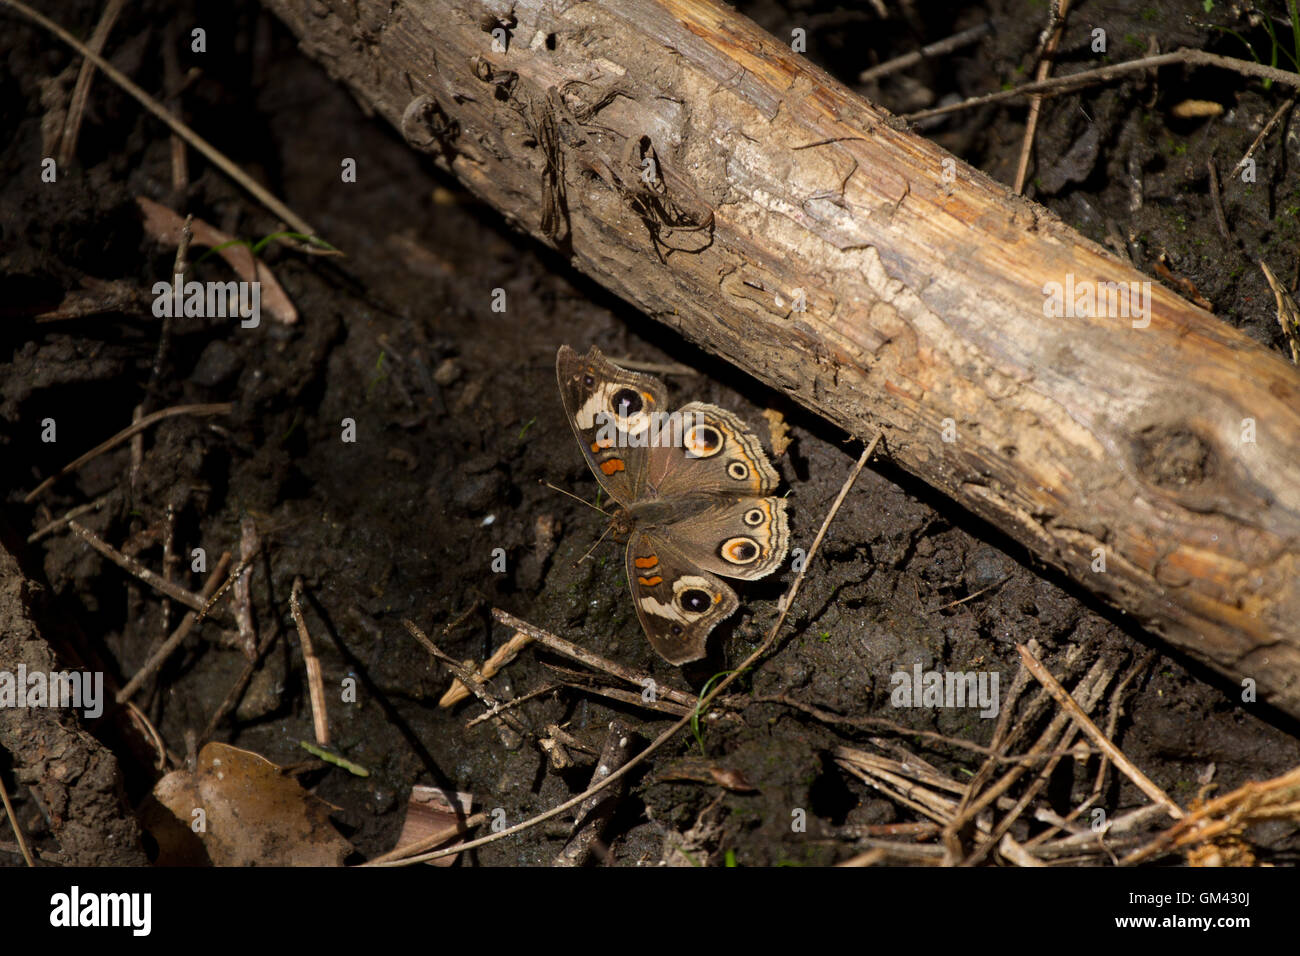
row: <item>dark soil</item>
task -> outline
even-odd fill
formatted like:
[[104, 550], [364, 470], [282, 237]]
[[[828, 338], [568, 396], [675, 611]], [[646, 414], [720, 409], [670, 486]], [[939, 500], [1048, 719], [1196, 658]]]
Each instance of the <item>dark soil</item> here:
[[[692, 694], [743, 659], [766, 635], [790, 572], [741, 588], [742, 610], [712, 636], [709, 659], [679, 670], [658, 659], [640, 632], [614, 541], [597, 544], [605, 519], [542, 482], [595, 501], [597, 489], [563, 416], [553, 366], [559, 344], [692, 370], [666, 377], [674, 400], [713, 402], [738, 413], [766, 439], [762, 410], [782, 410], [795, 441], [776, 463], [789, 489], [795, 543], [810, 541], [862, 446], [636, 312], [506, 225], [341, 90], [256, 3], [128, 6], [107, 45], [114, 63], [150, 92], [164, 89], [164, 44], [176, 44], [180, 70], [202, 70], [177, 99], [186, 119], [347, 254], [318, 258], [272, 242], [262, 255], [301, 313], [297, 325], [177, 318], [165, 335], [145, 293], [171, 274], [175, 252], [145, 237], [134, 197], [145, 196], [251, 241], [281, 225], [192, 150], [184, 193], [173, 194], [170, 139], [160, 123], [101, 75], [95, 78], [75, 160], [52, 185], [40, 182], [42, 88], [80, 62], [45, 33], [5, 13], [0, 108], [0, 463], [5, 539], [33, 584], [32, 615], [63, 662], [105, 670], [111, 693], [131, 678], [181, 615], [65, 530], [26, 544], [28, 533], [72, 508], [105, 496], [83, 525], [160, 571], [168, 508], [174, 513], [178, 581], [197, 592], [206, 576], [190, 571], [191, 549], [239, 554], [241, 520], [252, 518], [264, 544], [252, 583], [258, 633], [275, 637], [237, 708], [213, 736], [291, 766], [310, 759], [298, 742], [313, 739], [303, 660], [287, 601], [297, 575], [328, 688], [355, 677], [358, 703], [330, 705], [333, 748], [371, 772], [365, 779], [322, 763], [299, 778], [338, 810], [333, 819], [364, 858], [392, 848], [414, 783], [464, 790], [511, 825], [584, 789], [594, 758], [555, 772], [537, 742], [556, 723], [597, 753], [615, 716], [649, 740], [669, 726], [668, 717], [566, 686], [555, 656], [526, 650], [490, 687], [499, 700], [559, 684], [517, 710], [530, 734], [506, 741], [473, 699], [450, 712], [436, 705], [450, 677], [405, 631], [410, 618], [456, 660], [481, 660], [510, 635], [489, 617], [494, 605]], [[606, 835], [610, 864], [658, 863], [670, 833], [695, 862], [830, 863], [855, 855], [854, 826], [924, 819], [845, 774], [832, 753], [882, 734], [810, 714], [874, 717], [987, 744], [995, 724], [973, 711], [891, 707], [891, 674], [921, 669], [996, 671], [1009, 689], [1027, 641], [1069, 687], [1101, 657], [1120, 673], [1155, 651], [1123, 695], [1113, 737], [1132, 761], [1185, 807], [1212, 781], [1220, 792], [1300, 766], [1296, 728], [1042, 569], [1019, 547], [880, 458], [859, 479], [832, 528], [774, 653], [733, 688], [753, 697], [665, 747], [634, 777]], [[1231, 74], [1174, 70], [1045, 102], [1028, 193], [1093, 239], [1111, 245], [1270, 348], [1286, 348], [1257, 258], [1295, 288], [1300, 184], [1293, 116], [1257, 149], [1255, 184], [1229, 173], [1287, 94]], [[1030, 72], [1046, 5], [1024, 0], [888, 22], [826, 2], [741, 3], [741, 9], [780, 37], [807, 28], [809, 56], [852, 85], [860, 69], [992, 17], [994, 36], [864, 91], [898, 113], [1020, 81]], [[1246, 56], [1223, 24], [1267, 45], [1267, 36], [1226, 10], [1161, 1], [1072, 10], [1059, 62], [1091, 65], [1090, 30], [1105, 26], [1113, 60], [1186, 45]], [[247, 663], [231, 624], [205, 622], [135, 698], [178, 761], [221, 704]], [[924, 133], [1004, 183], [1014, 179], [1026, 109], [998, 104], [924, 127]], [[133, 410], [231, 401], [229, 415], [170, 417], [145, 431], [137, 470], [128, 443], [96, 458], [29, 505], [23, 499], [39, 482], [131, 422]], [[130, 805], [141, 804], [160, 774], [139, 730], [118, 709], [88, 727], [120, 760]], [[563, 846], [570, 816], [466, 854], [469, 865], [549, 864]], [[120, 281], [142, 291], [138, 303], [53, 322], [35, 318], [96, 281]], [[1096, 757], [1060, 763], [1045, 799], [1062, 815], [1089, 795]], [[0, 752], [0, 768], [38, 850], [58, 853], [50, 822]], [[914, 737], [889, 736], [961, 781], [980, 767], [980, 754]], [[1298, 827], [1280, 821], [1247, 833], [1262, 862], [1294, 863], [1300, 850]], [[751, 793], [679, 777], [686, 759], [743, 773]], [[81, 37], [91, 32], [102, 4], [71, 0], [46, 11]], [[1148, 800], [1112, 770], [1098, 804], [1113, 816]], [[1221, 102], [1220, 116], [1178, 121], [1170, 109], [1187, 98]], [[1206, 162], [1217, 164], [1230, 240], [1219, 235]], [[215, 256], [196, 265], [193, 278], [226, 281], [230, 270]], [[196, 24], [207, 28], [208, 54], [192, 54], [185, 39]], [[357, 183], [339, 182], [342, 159], [356, 159]], [[507, 290], [509, 313], [492, 312], [493, 289]], [[57, 442], [41, 441], [44, 420], [57, 422]]]

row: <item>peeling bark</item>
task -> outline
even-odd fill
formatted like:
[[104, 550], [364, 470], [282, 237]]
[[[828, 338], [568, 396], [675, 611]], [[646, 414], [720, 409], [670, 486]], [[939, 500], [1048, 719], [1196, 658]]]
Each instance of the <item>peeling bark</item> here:
[[[31, 788], [49, 819], [52, 834], [58, 842], [60, 863], [79, 866], [144, 865], [147, 861], [141, 846], [139, 828], [126, 800], [119, 768], [115, 756], [76, 722], [78, 718], [56, 707], [13, 708], [0, 706], [0, 747], [10, 755], [16, 781]], [[26, 580], [11, 554], [0, 543], [0, 670], [16, 675], [21, 664], [28, 674], [63, 671], [27, 613]], [[0, 811], [0, 827], [8, 828]]]

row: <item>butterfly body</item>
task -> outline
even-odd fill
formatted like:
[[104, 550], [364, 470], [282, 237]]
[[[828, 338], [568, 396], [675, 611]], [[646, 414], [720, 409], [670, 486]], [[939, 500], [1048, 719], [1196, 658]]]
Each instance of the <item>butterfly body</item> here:
[[676, 665], [703, 657], [709, 632], [740, 605], [735, 593], [719, 576], [756, 580], [773, 572], [784, 562], [789, 538], [785, 499], [771, 495], [780, 480], [755, 437], [733, 413], [706, 403], [691, 403], [669, 414], [666, 389], [657, 379], [613, 365], [594, 346], [584, 357], [565, 345], [557, 354], [557, 374], [566, 412], [588, 463], [599, 482], [619, 506], [612, 523], [616, 535], [627, 540], [627, 575], [638, 617], [653, 648]]

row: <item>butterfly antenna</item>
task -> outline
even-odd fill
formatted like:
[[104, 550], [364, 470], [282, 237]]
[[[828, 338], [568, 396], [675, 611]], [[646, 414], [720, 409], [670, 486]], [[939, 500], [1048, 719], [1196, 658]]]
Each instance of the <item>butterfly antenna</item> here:
[[577, 501], [608, 517], [613, 517], [608, 512], [601, 508], [570, 492], [560, 488], [552, 484], [548, 481], [542, 481], [540, 482], [553, 490], [572, 498]]
[[581, 562], [587, 560], [592, 554], [610, 531], [611, 526], [607, 526], [606, 528], [591, 547], [586, 554], [573, 563], [573, 567], [577, 567]]

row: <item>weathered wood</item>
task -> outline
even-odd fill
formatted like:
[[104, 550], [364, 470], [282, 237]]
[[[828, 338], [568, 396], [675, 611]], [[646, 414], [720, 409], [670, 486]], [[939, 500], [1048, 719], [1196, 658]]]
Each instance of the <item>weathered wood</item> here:
[[[31, 788], [48, 820], [51, 833], [57, 841], [60, 862], [68, 866], [139, 866], [148, 862], [141, 844], [140, 828], [129, 804], [117, 758], [66, 708], [46, 699], [47, 705], [26, 702], [32, 675], [44, 675], [46, 692], [52, 690], [51, 674], [89, 673], [59, 663], [29, 614], [29, 597], [33, 589], [13, 555], [0, 542], [0, 680], [9, 685], [10, 696], [0, 708], [0, 746], [19, 786]], [[96, 700], [81, 696], [75, 700], [87, 722], [100, 718], [109, 705], [101, 676]], [[5, 538], [11, 537], [8, 526], [0, 526]], [[6, 839], [11, 839], [5, 822]]]
[[[569, 255], [575, 265], [658, 319], [857, 435], [880, 427], [892, 458], [1184, 651], [1230, 676], [1256, 680], [1263, 698], [1300, 717], [1300, 377], [1287, 363], [1157, 284], [1150, 285], [1149, 311], [1136, 319], [1080, 301], [1081, 315], [1045, 315], [1048, 285], [1145, 282], [1147, 278], [1028, 202], [898, 124], [734, 12], [705, 0], [518, 0], [514, 2], [345, 0], [268, 0], [312, 55], [512, 222]], [[492, 49], [497, 27], [509, 45]]]

